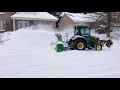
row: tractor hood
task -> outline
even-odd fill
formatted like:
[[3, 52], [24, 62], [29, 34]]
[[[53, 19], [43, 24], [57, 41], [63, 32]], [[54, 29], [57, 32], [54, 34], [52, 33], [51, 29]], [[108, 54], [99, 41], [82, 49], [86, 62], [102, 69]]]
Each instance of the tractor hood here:
[[78, 38], [84, 38], [85, 40], [85, 37], [77, 35], [70, 38], [70, 39], [74, 40]]
[[96, 43], [101, 39], [98, 37], [94, 36], [90, 36], [90, 40], [92, 43]]
[[91, 38], [98, 40], [101, 38], [95, 36], [91, 36]]

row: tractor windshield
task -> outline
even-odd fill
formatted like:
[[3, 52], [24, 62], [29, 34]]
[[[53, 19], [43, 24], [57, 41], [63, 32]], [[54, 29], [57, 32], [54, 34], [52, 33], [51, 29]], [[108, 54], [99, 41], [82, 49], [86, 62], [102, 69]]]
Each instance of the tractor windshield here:
[[81, 28], [81, 34], [84, 35], [90, 35], [90, 29], [88, 28]]
[[86, 36], [90, 35], [90, 28], [88, 27], [76, 27], [75, 30], [75, 35], [81, 35], [79, 36], [86, 35], [84, 36], [88, 35]]

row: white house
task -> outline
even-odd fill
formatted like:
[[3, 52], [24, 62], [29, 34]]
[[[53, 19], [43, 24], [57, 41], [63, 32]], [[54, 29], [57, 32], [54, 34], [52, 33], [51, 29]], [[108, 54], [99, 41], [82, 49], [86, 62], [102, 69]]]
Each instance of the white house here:
[[10, 17], [13, 19], [13, 26], [14, 30], [16, 30], [22, 28], [28, 27], [32, 25], [38, 25], [39, 24], [43, 26], [44, 27], [45, 26], [49, 26], [53, 28], [54, 30], [56, 27], [56, 23], [58, 20], [58, 18], [46, 12], [16, 12], [15, 14]]

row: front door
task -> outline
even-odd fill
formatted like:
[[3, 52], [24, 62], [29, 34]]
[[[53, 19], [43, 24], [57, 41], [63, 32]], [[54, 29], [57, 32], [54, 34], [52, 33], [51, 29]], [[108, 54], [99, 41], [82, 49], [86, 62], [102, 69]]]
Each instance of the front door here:
[[23, 28], [29, 27], [29, 21], [18, 21], [18, 29]]

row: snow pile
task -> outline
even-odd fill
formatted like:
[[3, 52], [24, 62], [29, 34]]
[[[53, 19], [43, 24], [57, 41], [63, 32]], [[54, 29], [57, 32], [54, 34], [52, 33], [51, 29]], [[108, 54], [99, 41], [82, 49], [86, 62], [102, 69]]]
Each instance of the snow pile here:
[[31, 29], [34, 27], [29, 27], [31, 28], [23, 28], [11, 33], [11, 36], [9, 36], [9, 40], [10, 39], [7, 43], [6, 41], [4, 46], [8, 47], [12, 47], [10, 46], [11, 44], [13, 48], [14, 47], [18, 48], [16, 47], [21, 48], [28, 48], [33, 47], [31, 48], [35, 48], [39, 47], [37, 48], [42, 47], [42, 49], [44, 45], [44, 48], [49, 47], [51, 43], [51, 41], [56, 41], [53, 39], [56, 39], [55, 34], [55, 32], [50, 31], [53, 29], [49, 29], [51, 30], [49, 31], [45, 29], [39, 28], [35, 29]]

